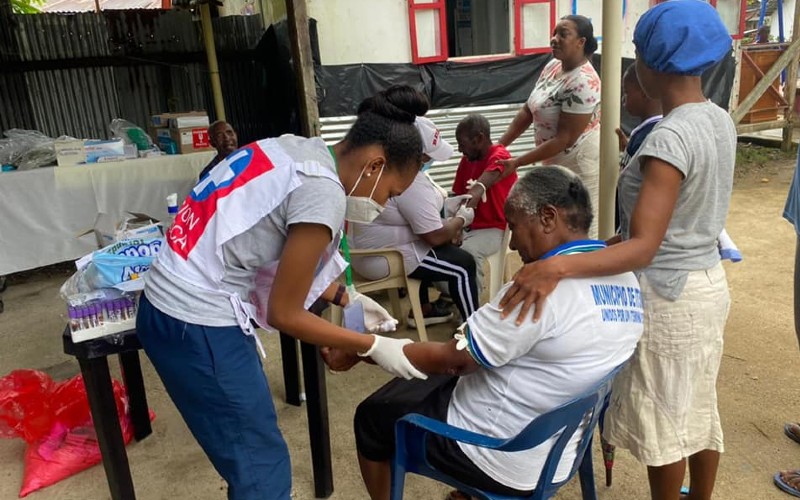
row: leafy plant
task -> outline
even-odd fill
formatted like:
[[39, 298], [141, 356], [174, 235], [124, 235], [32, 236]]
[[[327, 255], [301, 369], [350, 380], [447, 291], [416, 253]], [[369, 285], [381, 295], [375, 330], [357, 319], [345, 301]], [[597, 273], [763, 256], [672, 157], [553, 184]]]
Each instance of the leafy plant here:
[[40, 8], [45, 4], [45, 0], [11, 0], [12, 11], [17, 14], [35, 14], [41, 12]]

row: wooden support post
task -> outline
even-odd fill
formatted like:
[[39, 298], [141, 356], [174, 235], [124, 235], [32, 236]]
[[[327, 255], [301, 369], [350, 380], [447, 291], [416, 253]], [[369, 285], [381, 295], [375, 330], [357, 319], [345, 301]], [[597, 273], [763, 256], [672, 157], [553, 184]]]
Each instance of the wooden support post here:
[[209, 2], [200, 4], [200, 13], [202, 30], [209, 70], [213, 97], [214, 101], [216, 120], [226, 120], [223, 98], [220, 80], [218, 64], [215, 45], [213, 27], [212, 23]]
[[[792, 141], [795, 118], [794, 117], [794, 108], [796, 100], [797, 81], [798, 73], [798, 58], [800, 55], [795, 54], [792, 58], [787, 68], [786, 76], [785, 95], [788, 105], [785, 118], [785, 125], [783, 129], [783, 139], [781, 147], [783, 151], [789, 151], [792, 146]], [[800, 0], [795, 3], [794, 19], [792, 37], [794, 46], [800, 39]]]
[[800, 37], [795, 37], [792, 43], [788, 46], [784, 52], [766, 73], [747, 96], [731, 114], [734, 123], [738, 125], [744, 117], [767, 90], [770, 86], [792, 59], [796, 59], [800, 51]]
[[622, 45], [623, 31], [622, 0], [605, 0], [603, 4], [603, 35], [601, 81], [616, 82], [602, 87], [601, 112], [603, 119], [601, 123], [600, 142], [599, 206], [595, 208], [598, 221], [599, 235], [600, 239], [607, 239], [615, 234], [615, 206], [617, 183], [619, 171], [619, 154], [618, 141], [615, 131], [620, 122], [621, 86], [615, 83], [621, 81]]
[[306, 0], [286, 0], [288, 24], [293, 57], [295, 75], [297, 80], [303, 135], [311, 137], [320, 135], [320, 124], [313, 61], [309, 31], [309, 21]]

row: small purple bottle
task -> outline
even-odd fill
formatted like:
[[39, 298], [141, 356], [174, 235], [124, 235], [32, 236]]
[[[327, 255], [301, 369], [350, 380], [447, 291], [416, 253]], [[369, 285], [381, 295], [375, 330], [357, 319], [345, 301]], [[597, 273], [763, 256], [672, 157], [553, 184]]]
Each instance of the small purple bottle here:
[[89, 322], [91, 328], [94, 328], [98, 326], [96, 314], [96, 306], [94, 305], [91, 305], [87, 306], [87, 318]]
[[127, 310], [124, 304], [123, 299], [116, 299], [115, 302], [115, 311], [117, 314], [118, 321], [123, 321], [127, 319]]
[[135, 318], [136, 314], [135, 308], [136, 306], [134, 299], [128, 298], [126, 299], [125, 299], [127, 307], [127, 314], [129, 319], [131, 319]]
[[106, 313], [106, 317], [107, 321], [112, 322], [116, 322], [117, 320], [116, 318], [112, 300], [109, 300], [104, 302], [104, 306]]
[[78, 325], [78, 329], [81, 330], [85, 329], [87, 326], [85, 322], [85, 315], [84, 308], [83, 306], [80, 306], [76, 307], [76, 314]]
[[104, 324], [104, 318], [102, 305], [103, 304], [99, 303], [93, 306], [95, 309], [95, 313], [96, 321], [98, 326], [103, 326]]
[[80, 329], [80, 326], [78, 321], [78, 317], [76, 309], [72, 306], [68, 306], [68, 315], [70, 327], [71, 332], [74, 332]]

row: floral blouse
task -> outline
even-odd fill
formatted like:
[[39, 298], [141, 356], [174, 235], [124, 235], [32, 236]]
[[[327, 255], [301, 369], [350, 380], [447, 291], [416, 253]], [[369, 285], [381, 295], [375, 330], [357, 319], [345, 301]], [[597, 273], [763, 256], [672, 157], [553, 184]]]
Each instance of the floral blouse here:
[[536, 146], [556, 136], [560, 112], [578, 114], [592, 114], [591, 121], [576, 142], [568, 151], [579, 145], [590, 132], [599, 129], [600, 123], [601, 82], [599, 76], [589, 61], [572, 71], [563, 72], [561, 60], [553, 59], [545, 67], [527, 101], [527, 105], [532, 112]]

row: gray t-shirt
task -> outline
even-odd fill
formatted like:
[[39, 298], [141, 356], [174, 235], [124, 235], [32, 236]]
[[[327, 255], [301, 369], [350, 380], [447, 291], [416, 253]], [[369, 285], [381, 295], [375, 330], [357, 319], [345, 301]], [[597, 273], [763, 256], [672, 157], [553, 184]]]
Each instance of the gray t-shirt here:
[[[223, 258], [225, 265], [225, 274], [222, 285], [226, 291], [238, 293], [245, 301], [258, 269], [269, 262], [279, 260], [291, 225], [299, 223], [310, 223], [326, 225], [331, 231], [332, 237], [341, 228], [345, 215], [346, 197], [342, 187], [332, 180], [324, 177], [311, 177], [302, 174], [298, 175], [302, 183], [278, 207], [247, 231], [235, 237], [223, 245]], [[152, 304], [161, 311], [181, 321], [208, 326], [234, 326], [237, 322], [230, 301], [223, 295], [206, 291], [161, 268], [157, 259], [147, 274], [145, 293]], [[282, 136], [276, 140], [295, 162], [316, 162], [335, 171], [335, 164], [321, 138], [308, 139], [294, 136]], [[308, 263], [314, 267], [318, 263]]]
[[720, 261], [717, 245], [717, 239], [724, 226], [728, 211], [732, 187], [736, 145], [736, 129], [728, 113], [711, 102], [684, 104], [670, 112], [650, 133], [619, 178], [619, 195], [622, 234], [625, 239], [630, 238], [630, 219], [639, 195], [643, 178], [641, 166], [647, 157], [658, 158], [679, 170], [683, 176], [679, 196], [665, 236], [654, 259], [644, 272], [658, 293], [664, 297], [673, 300], [679, 297], [685, 285], [688, 272], [710, 268]]

